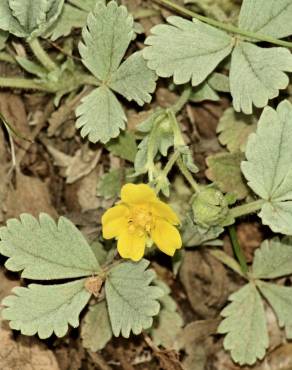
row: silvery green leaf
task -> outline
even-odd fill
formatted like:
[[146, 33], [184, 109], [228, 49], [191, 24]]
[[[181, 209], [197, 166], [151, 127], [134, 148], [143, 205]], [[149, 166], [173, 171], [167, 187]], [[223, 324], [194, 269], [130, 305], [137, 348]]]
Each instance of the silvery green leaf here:
[[110, 87], [115, 91], [124, 96], [129, 101], [133, 100], [142, 106], [145, 103], [149, 103], [151, 100], [151, 96], [150, 94], [154, 92], [156, 86], [155, 82], [157, 78], [156, 74], [148, 68], [145, 60], [142, 55], [142, 50], [131, 55], [126, 61], [122, 63], [120, 67], [113, 73], [109, 83], [109, 87]]
[[218, 101], [220, 99], [218, 95], [214, 90], [209, 84], [208, 81], [204, 81], [199, 85], [193, 88], [192, 92], [190, 96], [189, 100], [193, 102], [200, 102], [206, 100], [214, 101]]
[[264, 282], [258, 280], [257, 285], [263, 295], [268, 301], [272, 307], [277, 316], [280, 328], [284, 327], [289, 330], [286, 330], [289, 338], [289, 331], [292, 325], [292, 314], [291, 316], [292, 308], [292, 288]]
[[111, 325], [109, 319], [108, 311], [105, 300], [104, 300], [89, 307], [89, 310], [85, 316], [84, 321], [82, 328], [81, 335], [83, 342], [83, 346], [89, 349], [94, 352], [98, 351], [104, 348], [107, 343], [112, 337], [112, 332]]
[[239, 27], [252, 32], [277, 38], [281, 38], [286, 37], [292, 34], [292, 25], [291, 21], [292, 15], [292, 5], [291, 0], [279, 0], [275, 1], [259, 0], [244, 0], [242, 4], [239, 19]]
[[5, 307], [2, 311], [2, 317], [6, 320], [10, 320], [10, 327], [16, 330], [20, 330], [23, 335], [33, 335], [37, 333], [41, 339], [49, 338], [54, 332], [59, 337], [64, 336], [68, 330], [68, 323], [73, 327], [78, 327], [79, 323], [79, 314], [85, 306], [90, 298], [90, 293], [84, 288], [85, 278], [77, 281], [56, 285], [48, 285], [30, 284], [27, 288], [21, 287], [17, 287], [12, 290], [14, 294], [5, 298], [2, 303]]
[[[5, 47], [5, 43], [8, 37], [9, 33], [4, 31], [0, 30], [0, 50], [1, 50]], [[0, 25], [1, 27], [1, 22]], [[1, 4], [0, 6], [1, 8]]]
[[288, 238], [284, 238], [280, 241], [277, 237], [270, 240], [266, 240], [262, 243], [260, 248], [255, 251], [255, 254], [252, 267], [253, 275], [256, 279], [272, 279], [287, 275], [292, 274], [292, 240]]
[[219, 121], [217, 128], [217, 132], [219, 135], [219, 140], [222, 145], [226, 145], [227, 149], [231, 152], [235, 152], [240, 151], [244, 152], [247, 142], [249, 135], [256, 130], [256, 120], [254, 116], [248, 116], [241, 113], [235, 112], [233, 108], [229, 108], [224, 111], [222, 116]]
[[191, 80], [193, 86], [199, 85], [232, 50], [232, 39], [228, 34], [195, 19], [192, 21], [186, 20], [180, 17], [172, 16], [167, 19], [169, 24], [157, 25], [151, 29], [152, 35], [147, 38], [145, 42], [149, 47], [144, 48], [143, 55], [148, 61], [148, 67], [155, 70], [159, 77], [168, 77], [173, 76], [174, 84], [181, 84], [186, 83]]
[[[41, 0], [37, 1], [33, 0], [2, 0], [2, 7], [5, 2], [8, 4], [11, 14], [8, 14], [7, 5], [4, 13], [8, 23], [8, 28], [4, 28], [14, 35], [21, 37], [26, 37], [30, 39], [34, 37], [39, 36], [43, 33], [54, 23], [61, 13], [64, 4], [64, 0]], [[0, 12], [2, 9], [1, 4], [0, 6]], [[1, 22], [0, 27], [2, 28]], [[2, 11], [1, 16], [2, 18]]]
[[241, 168], [244, 175], [253, 191], [265, 201], [259, 215], [262, 219], [263, 224], [267, 225], [275, 232], [292, 235], [292, 170], [291, 166], [292, 156], [292, 152], [290, 148], [292, 137], [292, 104], [286, 100], [281, 102], [275, 110], [270, 107], [266, 107], [263, 112], [258, 123], [257, 131], [249, 136], [246, 151], [246, 155], [247, 161], [242, 162]]
[[84, 137], [88, 136], [89, 141], [94, 143], [98, 142], [107, 143], [109, 140], [118, 136], [121, 129], [125, 128], [126, 117], [121, 105], [113, 93], [105, 86], [101, 86], [82, 99], [81, 104], [77, 107], [76, 112], [77, 117], [76, 127], [81, 129], [81, 136]]
[[157, 286], [163, 290], [164, 294], [159, 300], [161, 304], [161, 309], [155, 321], [156, 321], [151, 329], [151, 335], [154, 342], [157, 346], [161, 345], [166, 348], [174, 348], [175, 341], [177, 336], [181, 330], [184, 322], [181, 316], [177, 311], [177, 305], [175, 300], [171, 297], [170, 292], [169, 286], [159, 280], [155, 281]]
[[157, 299], [163, 296], [163, 291], [158, 287], [150, 285], [155, 277], [154, 270], [146, 270], [149, 264], [145, 259], [137, 263], [131, 262], [126, 262], [122, 263], [117, 266], [112, 268], [107, 276], [105, 287], [106, 297], [113, 334], [118, 337], [121, 332], [123, 337], [128, 338], [131, 331], [135, 334], [140, 334], [143, 329], [147, 329], [151, 327], [153, 321], [153, 317], [159, 313], [160, 306]]
[[260, 296], [254, 284], [249, 283], [238, 291], [232, 294], [229, 298], [231, 302], [221, 313], [224, 318], [218, 328], [218, 333], [227, 334], [223, 344], [225, 349], [231, 352], [231, 356], [233, 360], [241, 365], [251, 365], [264, 357], [268, 344], [268, 335], [265, 317], [264, 307]]
[[84, 64], [92, 73], [96, 77], [100, 80], [108, 82], [111, 78], [113, 73], [117, 70], [133, 36], [133, 17], [127, 13], [127, 9], [123, 6], [118, 6], [115, 1], [111, 1], [107, 6], [98, 3], [94, 11], [90, 13], [87, 19], [87, 24], [82, 33], [83, 41], [79, 46], [79, 50]]
[[229, 79], [227, 76], [221, 73], [213, 72], [208, 79], [208, 83], [212, 89], [213, 89], [220, 92], [230, 92]]
[[21, 25], [15, 17], [14, 17], [10, 7], [9, 6], [9, 0], [0, 0], [0, 15], [1, 13], [0, 22], [0, 29], [6, 31], [8, 31], [16, 36], [20, 37], [24, 37], [28, 35], [27, 34]]
[[85, 26], [88, 14], [89, 13], [74, 7], [69, 4], [65, 4], [63, 8], [62, 13], [52, 26], [46, 31], [46, 36], [51, 36], [51, 39], [54, 41], [63, 36], [68, 36], [73, 28], [81, 28]]
[[105, 6], [106, 2], [105, 0], [68, 0], [68, 2], [77, 7], [87, 12], [89, 12], [93, 10], [95, 6], [101, 5]]
[[237, 151], [239, 152], [229, 153], [228, 152], [222, 153], [218, 153], [207, 157], [206, 161], [208, 168], [206, 171], [206, 175], [208, 179], [215, 183], [215, 184], [222, 192], [227, 193], [231, 193], [235, 195], [237, 199], [244, 199], [248, 194], [249, 190], [243, 177], [240, 167], [241, 162], [244, 160], [244, 153]]
[[132, 169], [119, 168], [117, 169], [112, 169], [108, 172], [101, 176], [97, 188], [97, 196], [101, 196], [105, 199], [117, 198], [119, 196], [122, 185], [126, 183], [131, 182], [131, 177], [130, 177], [133, 173]]
[[134, 162], [137, 151], [137, 146], [135, 136], [134, 134], [128, 131], [125, 131], [119, 135], [119, 137], [111, 140], [106, 144], [106, 148], [113, 154], [119, 157], [129, 161]]
[[40, 214], [39, 220], [28, 214], [21, 214], [20, 220], [14, 219], [7, 220], [7, 226], [0, 229], [0, 253], [10, 258], [5, 263], [6, 268], [12, 271], [23, 271], [21, 276], [24, 278], [44, 280], [70, 278], [84, 276], [88, 276], [100, 271], [100, 267], [89, 245], [79, 230], [66, 218], [60, 217], [57, 224], [48, 214]]
[[287, 88], [289, 81], [289, 77], [283, 72], [292, 72], [292, 54], [288, 49], [280, 47], [268, 48], [262, 48], [256, 45], [246, 42], [238, 42], [235, 47], [232, 53], [230, 76], [230, 88], [233, 99], [233, 105], [235, 110], [244, 112], [246, 114], [251, 114], [253, 105], [259, 108], [265, 107], [268, 103], [269, 99], [273, 99], [279, 95], [279, 90]]

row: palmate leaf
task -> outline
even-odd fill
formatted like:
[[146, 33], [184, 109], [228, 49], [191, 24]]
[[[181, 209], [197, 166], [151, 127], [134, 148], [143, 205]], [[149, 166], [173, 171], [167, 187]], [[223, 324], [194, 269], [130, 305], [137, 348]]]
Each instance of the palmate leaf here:
[[243, 0], [239, 18], [239, 27], [243, 29], [264, 35], [267, 35], [276, 38], [281, 38], [286, 37], [292, 34], [292, 25], [291, 21], [292, 15], [292, 5], [291, 0], [278, 0], [274, 1], [260, 0]]
[[101, 87], [84, 98], [82, 104], [76, 109], [77, 118], [76, 128], [82, 127], [81, 134], [84, 138], [87, 134], [90, 141], [95, 143], [99, 141], [105, 143], [119, 135], [120, 129], [124, 129], [126, 117], [121, 106], [110, 89], [124, 96], [129, 101], [133, 100], [141, 105], [151, 100], [151, 94], [155, 89], [156, 74], [148, 69], [145, 61], [142, 56], [141, 52], [136, 52], [120, 65], [126, 51], [134, 34], [134, 25], [133, 18], [124, 6], [118, 6], [114, 0], [105, 5], [103, 1], [98, 1], [94, 10], [88, 15], [87, 24], [82, 31], [83, 41], [78, 47], [84, 64], [101, 83]]
[[25, 37], [29, 39], [39, 36], [47, 30], [56, 20], [59, 16], [62, 10], [64, 4], [64, 0], [41, 0], [37, 1], [33, 0], [0, 0], [0, 11], [1, 17], [0, 24], [0, 28], [9, 32], [19, 37]]
[[258, 281], [257, 284], [261, 292], [268, 301], [272, 307], [278, 318], [280, 328], [281, 327], [285, 327], [287, 336], [291, 340], [290, 329], [292, 326], [292, 317], [291, 313], [292, 307], [292, 287], [280, 286], [275, 284], [267, 283], [262, 281]]
[[84, 288], [85, 279], [81, 279], [76, 281], [64, 284], [43, 286], [44, 285], [30, 284], [28, 288], [20, 287], [15, 287], [12, 291], [15, 295], [8, 296], [1, 302], [5, 307], [2, 311], [3, 318], [10, 321], [10, 328], [20, 330], [23, 335], [33, 335], [37, 333], [41, 339], [49, 338], [54, 333], [59, 337], [64, 336], [68, 329], [68, 324], [74, 327], [78, 327], [79, 323], [79, 314], [85, 306], [90, 298], [90, 293]]
[[163, 291], [158, 287], [150, 285], [155, 277], [154, 271], [146, 269], [150, 263], [146, 260], [142, 260], [138, 263], [130, 262], [125, 262], [111, 269], [106, 279], [105, 288], [106, 297], [113, 334], [118, 337], [121, 332], [123, 337], [129, 338], [131, 331], [135, 334], [141, 333], [143, 329], [147, 329], [152, 326], [153, 316], [158, 314], [160, 306], [157, 299], [163, 296]]
[[259, 279], [272, 279], [280, 277], [287, 275], [292, 274], [292, 240], [289, 238], [283, 238], [280, 242], [280, 238], [274, 238], [270, 240], [266, 240], [262, 243], [260, 248], [255, 251], [252, 269], [254, 278]]
[[197, 20], [189, 21], [180, 17], [172, 16], [167, 19], [169, 25], [158, 25], [152, 28], [152, 35], [147, 38], [145, 42], [149, 47], [145, 48], [143, 52], [144, 57], [148, 60], [148, 68], [155, 70], [159, 77], [168, 77], [173, 76], [174, 83], [179, 84], [186, 83], [191, 80], [194, 87], [204, 81], [207, 77], [215, 68], [232, 50], [232, 38], [226, 33]]
[[118, 136], [121, 129], [125, 128], [126, 117], [122, 107], [115, 96], [109, 88], [105, 86], [101, 86], [90, 93], [90, 94], [83, 98], [81, 103], [76, 110], [76, 114], [78, 118], [76, 125], [77, 128], [81, 128], [81, 136], [84, 137], [88, 136], [89, 140], [94, 143], [100, 141], [103, 143], [107, 143], [110, 139]]
[[84, 321], [82, 328], [81, 334], [83, 341], [83, 346], [90, 349], [91, 351], [95, 352], [103, 349], [107, 342], [111, 339], [112, 335], [112, 331], [107, 308], [105, 300], [89, 307], [89, 310], [85, 316]]
[[38, 220], [28, 214], [21, 214], [20, 221], [16, 219], [11, 219], [7, 222], [7, 226], [0, 229], [0, 253], [10, 258], [5, 263], [6, 268], [12, 271], [19, 271], [23, 270], [22, 277], [26, 278], [43, 280], [58, 279], [88, 276], [100, 271], [100, 267], [90, 247], [79, 230], [67, 219], [63, 217], [60, 218], [57, 224], [51, 217], [45, 214], [41, 214]]
[[251, 282], [230, 296], [231, 303], [220, 313], [225, 318], [218, 327], [218, 333], [227, 333], [227, 334], [224, 340], [224, 348], [230, 351], [233, 360], [241, 365], [246, 364], [251, 365], [255, 363], [257, 359], [262, 359], [268, 346], [268, 335], [263, 304], [260, 295], [255, 286]]
[[292, 235], [292, 169], [291, 165], [292, 157], [291, 145], [292, 135], [292, 104], [287, 101], [282, 101], [275, 110], [267, 106], [261, 115], [256, 133], [251, 134], [249, 138], [246, 150], [246, 155], [247, 161], [242, 162], [241, 168], [244, 175], [248, 181], [248, 184], [256, 194], [265, 200], [259, 215], [262, 219], [263, 224], [268, 225], [275, 232], [279, 232], [288, 235]]
[[7, 33], [9, 32], [5, 32], [0, 30], [0, 50], [1, 50], [5, 47], [5, 43], [7, 39], [9, 34]]
[[242, 111], [246, 114], [251, 114], [253, 103], [256, 107], [261, 108], [267, 105], [269, 99], [275, 98], [279, 94], [279, 90], [287, 87], [289, 82], [289, 77], [283, 72], [292, 72], [292, 55], [288, 49], [280, 47], [270, 48], [262, 48], [247, 42], [238, 42], [232, 53], [230, 73], [230, 88], [233, 99], [233, 106], [236, 111]]

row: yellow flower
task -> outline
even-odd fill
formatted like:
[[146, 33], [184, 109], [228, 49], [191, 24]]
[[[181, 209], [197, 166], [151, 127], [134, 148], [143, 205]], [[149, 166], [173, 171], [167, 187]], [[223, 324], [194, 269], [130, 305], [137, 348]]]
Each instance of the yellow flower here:
[[160, 250], [168, 255], [173, 256], [176, 249], [181, 248], [182, 244], [181, 238], [177, 228], [173, 225], [178, 225], [180, 222], [174, 211], [166, 204], [158, 199], [154, 191], [147, 184], [125, 184], [121, 190], [121, 201], [115, 206], [107, 210], [102, 217], [102, 223], [103, 237], [106, 239], [116, 238], [118, 242], [117, 246], [119, 254], [124, 258], [129, 258], [136, 262], [143, 257], [147, 239], [150, 238], [157, 246]]

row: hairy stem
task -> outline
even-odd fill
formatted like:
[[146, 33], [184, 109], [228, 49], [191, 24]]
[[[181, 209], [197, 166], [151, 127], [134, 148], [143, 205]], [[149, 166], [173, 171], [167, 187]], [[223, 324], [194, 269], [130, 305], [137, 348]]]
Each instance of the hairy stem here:
[[248, 203], [238, 206], [234, 207], [230, 209], [230, 214], [235, 218], [243, 216], [249, 214], [253, 213], [261, 209], [263, 204], [266, 202], [260, 198], [259, 200]]
[[240, 265], [242, 271], [244, 275], [246, 275], [248, 271], [248, 267], [245, 256], [239, 243], [237, 236], [236, 230], [234, 226], [234, 225], [228, 227], [230, 237], [234, 253]]
[[178, 166], [182, 174], [186, 179], [189, 183], [195, 192], [197, 193], [201, 191], [200, 186], [195, 180], [190, 172], [185, 165], [181, 157], [179, 157], [176, 163], [177, 163]]
[[[164, 178], [166, 178], [174, 165], [178, 159], [180, 155], [181, 154], [177, 151], [175, 151], [171, 156], [161, 173], [159, 177]], [[159, 193], [160, 189], [161, 191], [162, 184], [158, 182], [158, 183], [155, 189], [156, 193]]]
[[30, 47], [33, 52], [35, 56], [39, 61], [48, 71], [52, 71], [58, 68], [57, 64], [53, 61], [43, 48], [37, 38], [34, 39], [28, 42]]
[[241, 29], [231, 24], [227, 24], [196, 13], [179, 5], [175, 3], [170, 0], [151, 0], [158, 3], [176, 11], [186, 16], [192, 17], [197, 19], [203, 22], [228, 32], [242, 36], [249, 39], [253, 39], [259, 41], [263, 41], [268, 42], [272, 44], [289, 48], [292, 48], [292, 43], [290, 42], [280, 40], [264, 35]]

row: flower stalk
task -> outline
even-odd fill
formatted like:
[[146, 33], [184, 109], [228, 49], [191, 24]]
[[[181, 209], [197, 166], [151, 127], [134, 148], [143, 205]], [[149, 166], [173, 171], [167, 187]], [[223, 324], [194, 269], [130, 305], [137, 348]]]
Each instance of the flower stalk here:
[[57, 64], [53, 61], [43, 48], [37, 38], [34, 38], [34, 39], [28, 42], [31, 49], [35, 56], [38, 60], [48, 71], [52, 71], [57, 69], [58, 68]]

